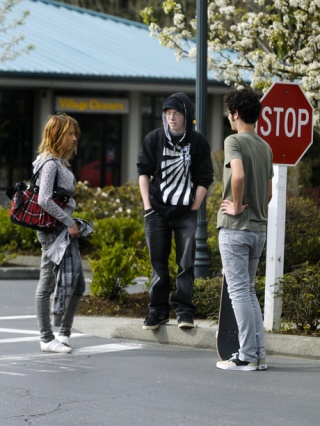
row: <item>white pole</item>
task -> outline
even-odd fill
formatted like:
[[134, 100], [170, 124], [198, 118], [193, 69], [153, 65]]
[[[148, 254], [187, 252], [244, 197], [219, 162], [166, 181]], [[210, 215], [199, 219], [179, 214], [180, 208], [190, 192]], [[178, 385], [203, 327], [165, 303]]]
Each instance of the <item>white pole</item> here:
[[264, 310], [264, 326], [267, 331], [280, 330], [281, 315], [282, 307], [282, 301], [281, 297], [275, 297], [275, 293], [279, 291], [279, 280], [283, 277], [284, 263], [285, 224], [286, 212], [286, 197], [287, 175], [287, 166], [274, 166], [273, 189], [272, 199], [269, 204], [268, 211], [268, 227], [267, 240], [266, 263], [265, 303]]

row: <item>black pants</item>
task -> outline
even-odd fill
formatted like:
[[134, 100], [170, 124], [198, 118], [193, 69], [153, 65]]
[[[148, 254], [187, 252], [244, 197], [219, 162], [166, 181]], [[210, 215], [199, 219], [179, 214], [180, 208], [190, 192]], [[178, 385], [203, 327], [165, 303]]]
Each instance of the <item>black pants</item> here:
[[176, 285], [171, 298], [172, 303], [177, 315], [185, 313], [193, 315], [195, 311], [195, 307], [192, 303], [192, 299], [194, 276], [195, 246], [196, 248], [195, 237], [197, 222], [197, 211], [189, 210], [172, 219], [166, 219], [155, 212], [145, 217], [145, 232], [152, 268], [152, 277], [150, 285], [150, 298], [149, 311], [155, 313], [168, 313], [170, 309], [169, 299], [170, 291], [170, 279], [168, 267], [168, 260], [171, 252], [172, 234], [174, 235], [176, 247], [176, 260], [178, 267], [178, 272], [176, 278]]

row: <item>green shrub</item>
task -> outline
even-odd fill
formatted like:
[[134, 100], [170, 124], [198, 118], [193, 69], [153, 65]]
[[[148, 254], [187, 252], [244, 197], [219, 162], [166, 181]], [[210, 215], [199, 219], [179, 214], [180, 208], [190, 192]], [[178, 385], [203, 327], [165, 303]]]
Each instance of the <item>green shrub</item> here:
[[1, 252], [0, 253], [0, 266], [6, 263], [7, 259], [7, 257], [5, 253]]
[[313, 174], [312, 167], [312, 162], [311, 158], [304, 157], [295, 167], [288, 167], [287, 178], [287, 194], [290, 198], [291, 196], [297, 197], [305, 195], [305, 191], [309, 188], [311, 188], [312, 182], [311, 184]]
[[119, 187], [109, 186], [102, 188], [91, 188], [84, 182], [79, 182], [76, 189], [75, 196], [77, 204], [77, 212], [86, 212], [87, 216], [87, 220], [91, 221], [108, 217], [130, 217], [139, 215], [143, 208], [141, 197], [138, 184], [129, 182]]
[[289, 273], [284, 275], [280, 281], [279, 286], [279, 290], [276, 296], [282, 298], [282, 305], [283, 319], [297, 329], [306, 332], [311, 332], [316, 331], [320, 324], [320, 263], [315, 265], [311, 265], [307, 262]]
[[90, 287], [92, 292], [95, 296], [117, 300], [121, 303], [121, 301], [126, 292], [127, 287], [136, 283], [132, 281], [138, 277], [149, 273], [148, 266], [144, 253], [133, 247], [125, 247], [124, 244], [116, 242], [114, 245], [108, 245], [103, 243], [98, 251], [98, 259], [89, 259], [93, 274], [93, 278]]
[[265, 276], [258, 276], [258, 274], [255, 278], [255, 289], [258, 300], [261, 308], [262, 312], [264, 311], [265, 289]]
[[[199, 278], [195, 279], [194, 285], [193, 302], [197, 308], [196, 315], [206, 318], [213, 321], [217, 321], [219, 316], [222, 281], [222, 275], [218, 275], [211, 278]], [[264, 306], [265, 284], [265, 277], [256, 277], [255, 287], [257, 296], [262, 310], [263, 311]]]
[[209, 251], [210, 261], [210, 270], [211, 276], [214, 276], [222, 272], [222, 263], [219, 248], [218, 237], [218, 233], [216, 233], [216, 234], [210, 237], [208, 237], [207, 243]]
[[195, 279], [194, 285], [193, 298], [193, 302], [197, 308], [196, 315], [206, 318], [210, 320], [218, 320], [220, 304], [220, 298], [222, 282], [222, 276], [217, 276], [212, 278], [199, 278]]
[[97, 258], [99, 249], [104, 244], [113, 244], [116, 242], [123, 242], [125, 247], [132, 246], [141, 249], [145, 248], [144, 225], [142, 213], [142, 202], [138, 184], [134, 184], [129, 182], [122, 186], [118, 187], [109, 186], [102, 188], [90, 188], [86, 182], [78, 182], [76, 190], [75, 197], [77, 204], [77, 209], [74, 215], [80, 217], [93, 223], [94, 228], [94, 232], [87, 240], [80, 240], [80, 245], [81, 253]]
[[320, 259], [320, 239], [319, 235], [320, 223], [320, 211], [316, 203], [309, 199], [300, 197], [298, 198], [291, 198], [287, 199], [286, 212], [285, 249], [284, 260], [284, 273], [291, 272], [295, 266], [307, 261], [311, 264], [317, 263]]
[[217, 214], [222, 202], [222, 182], [215, 182], [209, 190], [206, 200], [206, 209], [208, 225], [208, 235], [211, 236], [217, 233], [216, 224], [217, 226]]
[[37, 237], [35, 230], [14, 224], [10, 219], [9, 214], [10, 208], [0, 207], [0, 245], [3, 252], [13, 253], [18, 254], [40, 254], [41, 249]]
[[220, 274], [222, 270], [221, 256], [220, 255], [218, 239], [218, 231], [216, 227], [217, 223], [217, 214], [221, 204], [222, 198], [222, 182], [215, 182], [209, 192], [209, 194], [207, 197], [206, 206], [208, 229], [208, 238], [207, 243], [210, 255], [210, 267], [212, 275]]
[[[320, 239], [318, 231], [320, 228], [320, 211], [315, 201], [302, 197], [292, 197], [287, 199], [286, 206], [285, 250], [284, 259], [284, 272], [290, 272], [294, 266], [307, 261], [311, 263], [317, 263], [320, 259]], [[207, 198], [208, 244], [211, 261], [211, 268], [213, 275], [220, 273], [222, 268], [218, 240], [218, 232], [216, 228], [216, 222], [217, 212], [221, 203], [221, 195], [222, 189], [221, 182], [217, 182], [213, 187]], [[266, 245], [259, 261], [257, 276], [264, 276], [266, 268]]]
[[123, 243], [125, 247], [133, 246], [139, 248], [145, 246], [145, 240], [143, 223], [143, 219], [139, 220], [135, 217], [126, 217], [120, 216], [118, 217], [109, 217], [95, 220], [94, 225], [94, 232], [91, 237], [90, 241], [94, 247], [98, 248], [103, 244], [113, 244], [117, 242]]

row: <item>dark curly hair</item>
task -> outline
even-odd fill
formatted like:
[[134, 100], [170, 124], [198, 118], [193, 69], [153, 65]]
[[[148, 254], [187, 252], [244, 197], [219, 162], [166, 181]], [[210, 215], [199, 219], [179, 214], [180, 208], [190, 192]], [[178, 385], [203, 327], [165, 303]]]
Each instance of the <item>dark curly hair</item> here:
[[227, 108], [230, 113], [233, 114], [237, 111], [242, 121], [248, 124], [255, 124], [259, 117], [261, 110], [261, 105], [259, 97], [253, 90], [248, 88], [246, 88], [239, 90], [233, 90], [227, 93], [224, 97], [224, 101]]

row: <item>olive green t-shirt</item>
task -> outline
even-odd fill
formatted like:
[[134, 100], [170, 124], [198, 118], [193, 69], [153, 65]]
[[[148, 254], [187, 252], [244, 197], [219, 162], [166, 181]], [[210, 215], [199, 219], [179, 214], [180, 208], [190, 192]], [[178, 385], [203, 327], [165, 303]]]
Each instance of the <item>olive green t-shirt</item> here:
[[255, 231], [266, 231], [267, 225], [268, 189], [269, 180], [273, 177], [272, 152], [270, 146], [261, 138], [256, 133], [250, 132], [245, 132], [237, 134], [231, 135], [225, 139], [224, 148], [223, 190], [222, 199], [228, 199], [232, 201], [231, 180], [231, 173], [230, 162], [234, 159], [241, 159], [245, 175], [243, 204], [249, 204], [249, 207], [241, 214], [234, 216], [223, 214], [219, 209], [217, 217], [217, 228], [223, 227], [231, 229]]

